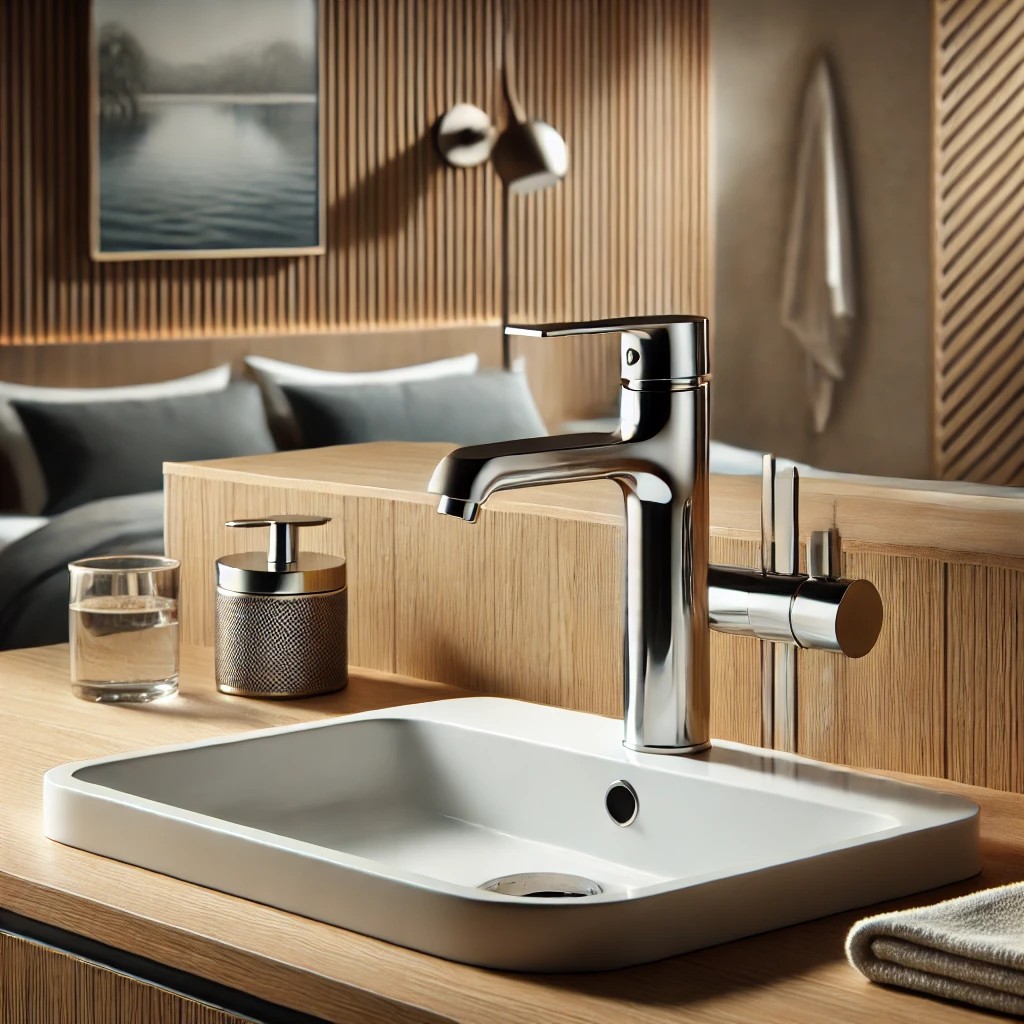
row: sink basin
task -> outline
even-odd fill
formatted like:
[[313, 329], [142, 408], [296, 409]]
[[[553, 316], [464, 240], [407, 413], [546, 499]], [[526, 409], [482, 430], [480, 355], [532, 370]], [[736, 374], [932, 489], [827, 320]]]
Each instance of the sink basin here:
[[44, 828], [50, 839], [452, 960], [497, 968], [538, 971], [600, 970], [642, 963], [965, 878], [979, 871], [977, 806], [962, 799], [780, 753], [724, 742], [690, 759], [635, 753], [622, 747], [620, 721], [516, 701], [481, 697], [408, 706], [53, 768], [44, 781]]

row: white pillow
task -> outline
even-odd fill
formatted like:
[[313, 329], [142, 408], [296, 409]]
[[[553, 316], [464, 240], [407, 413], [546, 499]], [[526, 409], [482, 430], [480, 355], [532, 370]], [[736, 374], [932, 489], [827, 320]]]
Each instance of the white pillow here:
[[244, 363], [252, 373], [262, 393], [272, 434], [281, 448], [295, 448], [301, 443], [301, 433], [281, 384], [303, 384], [340, 387], [373, 384], [400, 383], [474, 374], [479, 367], [479, 356], [474, 352], [462, 356], [384, 370], [354, 372], [325, 370], [254, 355], [244, 357]]
[[46, 504], [47, 494], [44, 475], [21, 420], [9, 402], [17, 400], [75, 404], [82, 403], [111, 402], [207, 393], [225, 389], [231, 378], [231, 364], [224, 364], [212, 369], [174, 380], [118, 387], [82, 388], [43, 387], [0, 381], [0, 449], [11, 465], [19, 491], [19, 509], [23, 514], [37, 515]]
[[50, 520], [46, 517], [11, 515], [0, 514], [0, 552], [4, 548], [32, 532], [45, 526]]

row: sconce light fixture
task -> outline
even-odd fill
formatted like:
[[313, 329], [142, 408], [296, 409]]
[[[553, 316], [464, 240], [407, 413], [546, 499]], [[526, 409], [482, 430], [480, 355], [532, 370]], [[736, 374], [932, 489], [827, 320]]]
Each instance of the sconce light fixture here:
[[[513, 0], [502, 0], [504, 31], [502, 82], [509, 122], [500, 134], [487, 112], [474, 105], [460, 102], [448, 110], [438, 122], [435, 139], [440, 155], [450, 166], [461, 168], [474, 167], [491, 160], [504, 185], [503, 208], [504, 232], [502, 319], [506, 324], [509, 319], [508, 284], [509, 252], [509, 193], [526, 194], [554, 186], [566, 176], [569, 165], [568, 148], [562, 135], [548, 122], [528, 118], [514, 88], [514, 51], [510, 7]], [[508, 336], [503, 339], [504, 364], [507, 369], [512, 364]]]
[[513, 117], [500, 135], [486, 112], [472, 104], [460, 103], [452, 107], [437, 123], [436, 143], [443, 159], [451, 166], [461, 168], [477, 166], [491, 159], [506, 188], [513, 193], [525, 194], [556, 185], [568, 173], [568, 150], [564, 138], [551, 124], [540, 120]]
[[489, 115], [479, 107], [466, 103], [458, 103], [446, 112], [437, 124], [436, 143], [443, 160], [452, 167], [465, 168], [477, 166], [487, 161], [491, 155], [497, 140], [497, 131]]
[[453, 167], [473, 167], [491, 159], [507, 190], [519, 194], [534, 192], [557, 184], [568, 172], [568, 148], [562, 135], [547, 122], [528, 118], [514, 87], [515, 71], [511, 8], [512, 0], [503, 0], [501, 9], [504, 29], [502, 70], [502, 85], [509, 121], [500, 135], [487, 112], [471, 104], [460, 103], [451, 108], [438, 122], [436, 137], [437, 145], [443, 159]]

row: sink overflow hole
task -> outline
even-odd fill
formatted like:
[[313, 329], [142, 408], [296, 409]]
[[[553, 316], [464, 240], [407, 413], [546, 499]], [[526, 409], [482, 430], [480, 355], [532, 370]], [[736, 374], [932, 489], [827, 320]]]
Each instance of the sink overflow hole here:
[[496, 878], [484, 883], [478, 887], [482, 890], [510, 896], [540, 898], [578, 898], [602, 894], [602, 888], [597, 882], [578, 876], [559, 873], [521, 873]]
[[626, 827], [632, 824], [638, 815], [639, 805], [637, 794], [630, 784], [622, 780], [616, 780], [609, 788], [606, 794], [606, 807], [610, 816], [619, 826]]

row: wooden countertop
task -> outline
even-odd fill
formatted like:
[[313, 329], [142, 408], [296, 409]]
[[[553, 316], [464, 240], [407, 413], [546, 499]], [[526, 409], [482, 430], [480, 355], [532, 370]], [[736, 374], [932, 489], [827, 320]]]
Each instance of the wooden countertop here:
[[[222, 697], [212, 686], [212, 652], [195, 648], [183, 650], [181, 695], [173, 701], [141, 707], [103, 707], [76, 700], [68, 688], [66, 647], [0, 653], [0, 907], [331, 1021], [451, 1021], [514, 1024], [554, 1022], [786, 1022], [948, 1022], [992, 1019], [991, 1015], [868, 983], [845, 963], [842, 946], [848, 928], [864, 911], [842, 914], [639, 968], [589, 975], [511, 975], [455, 964], [56, 844], [43, 836], [41, 818], [42, 776], [47, 769], [62, 762], [387, 706], [464, 695], [448, 686], [353, 670], [350, 689], [339, 695], [291, 704]], [[893, 907], [924, 903], [1024, 878], [1024, 797], [936, 781], [935, 788], [964, 795], [982, 805], [983, 872], [976, 879], [886, 906]]]
[[[1024, 565], [1024, 502], [1008, 489], [1006, 495], [975, 495], [943, 491], [939, 482], [932, 491], [805, 476], [801, 481], [801, 532], [837, 527], [846, 546], [876, 546], [969, 561], [983, 559], [1019, 567]], [[383, 498], [434, 505], [437, 497], [426, 492], [435, 464], [454, 447], [448, 444], [376, 442], [190, 463], [166, 463], [164, 475], [294, 488], [298, 484], [307, 492]], [[583, 481], [501, 492], [488, 500], [488, 508], [615, 524], [623, 519], [623, 502], [617, 486], [609, 481]], [[710, 488], [711, 532], [723, 536], [759, 537], [761, 479], [751, 476], [712, 474]]]

